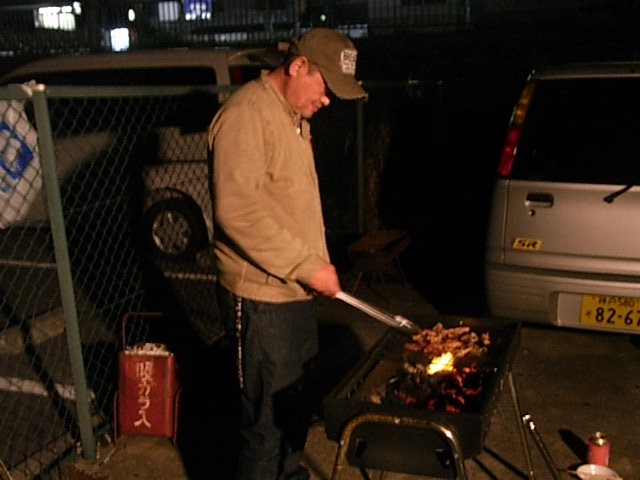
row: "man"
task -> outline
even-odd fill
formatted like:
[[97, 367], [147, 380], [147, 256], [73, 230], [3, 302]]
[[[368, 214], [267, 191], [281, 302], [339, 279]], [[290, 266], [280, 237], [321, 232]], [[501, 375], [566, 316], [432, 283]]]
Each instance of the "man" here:
[[228, 336], [236, 341], [241, 406], [240, 445], [237, 478], [244, 480], [259, 479], [308, 479], [310, 474], [299, 463], [306, 438], [311, 411], [303, 380], [304, 367], [318, 352], [317, 328], [312, 301], [315, 292], [331, 297], [341, 290], [336, 270], [329, 260], [308, 120], [316, 112], [330, 103], [330, 92], [343, 99], [361, 98], [367, 95], [355, 78], [357, 52], [349, 38], [331, 29], [317, 27], [292, 42], [288, 57], [281, 66], [242, 87], [226, 101], [211, 123], [209, 134], [209, 145], [213, 154], [213, 189], [216, 238], [214, 244], [218, 277], [218, 303]]

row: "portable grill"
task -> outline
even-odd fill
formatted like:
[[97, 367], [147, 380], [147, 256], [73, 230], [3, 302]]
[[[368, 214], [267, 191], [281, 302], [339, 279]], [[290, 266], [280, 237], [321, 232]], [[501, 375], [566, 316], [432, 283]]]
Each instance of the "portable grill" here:
[[359, 468], [366, 479], [366, 468], [445, 478], [467, 479], [463, 459], [476, 456], [481, 453], [491, 419], [497, 408], [500, 392], [508, 382], [517, 417], [517, 422], [530, 476], [534, 478], [511, 371], [520, 339], [520, 323], [450, 316], [438, 316], [429, 318], [415, 319], [419, 325], [430, 326], [439, 321], [446, 328], [467, 325], [475, 332], [488, 332], [491, 340], [489, 348], [483, 356], [482, 367], [485, 373], [481, 392], [471, 408], [456, 412], [425, 408], [427, 406], [375, 403], [371, 399], [371, 392], [383, 385], [402, 367], [404, 344], [412, 340], [410, 336], [397, 330], [389, 330], [373, 347], [366, 356], [324, 400], [325, 429], [328, 439], [340, 441], [332, 478], [336, 480], [347, 464]]

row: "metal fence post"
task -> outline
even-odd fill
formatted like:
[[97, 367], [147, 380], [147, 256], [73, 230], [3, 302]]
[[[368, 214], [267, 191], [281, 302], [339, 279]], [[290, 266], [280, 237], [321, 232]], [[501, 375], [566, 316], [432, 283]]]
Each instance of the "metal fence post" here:
[[70, 265], [68, 247], [62, 211], [62, 203], [59, 184], [56, 171], [56, 162], [46, 94], [44, 85], [40, 84], [32, 87], [34, 110], [38, 132], [38, 142], [41, 158], [44, 188], [45, 188], [53, 240], [64, 319], [72, 373], [75, 389], [75, 396], [79, 427], [81, 437], [83, 456], [90, 461], [96, 458], [95, 441], [91, 424], [89, 397], [78, 322], [77, 308]]
[[364, 164], [364, 100], [358, 99], [356, 102], [357, 116], [356, 133], [357, 155], [357, 203], [358, 207], [357, 218], [358, 234], [364, 233], [364, 177], [365, 173]]

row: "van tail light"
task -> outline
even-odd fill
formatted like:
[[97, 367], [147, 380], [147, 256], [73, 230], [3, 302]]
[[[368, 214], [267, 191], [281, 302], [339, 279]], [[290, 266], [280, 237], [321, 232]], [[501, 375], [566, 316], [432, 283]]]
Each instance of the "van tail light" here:
[[507, 132], [498, 168], [498, 177], [505, 178], [510, 175], [521, 131], [520, 127], [510, 126]]
[[531, 99], [535, 85], [533, 81], [526, 85], [514, 110], [506, 136], [499, 164], [497, 173], [499, 177], [504, 178], [508, 177], [511, 173], [518, 144], [521, 134], [524, 121]]

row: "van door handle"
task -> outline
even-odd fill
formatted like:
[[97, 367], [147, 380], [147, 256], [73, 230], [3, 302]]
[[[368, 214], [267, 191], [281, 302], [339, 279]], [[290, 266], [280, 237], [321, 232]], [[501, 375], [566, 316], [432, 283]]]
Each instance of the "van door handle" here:
[[526, 207], [531, 208], [551, 208], [554, 203], [554, 198], [552, 194], [544, 193], [536, 193], [532, 192], [527, 194], [525, 203]]

